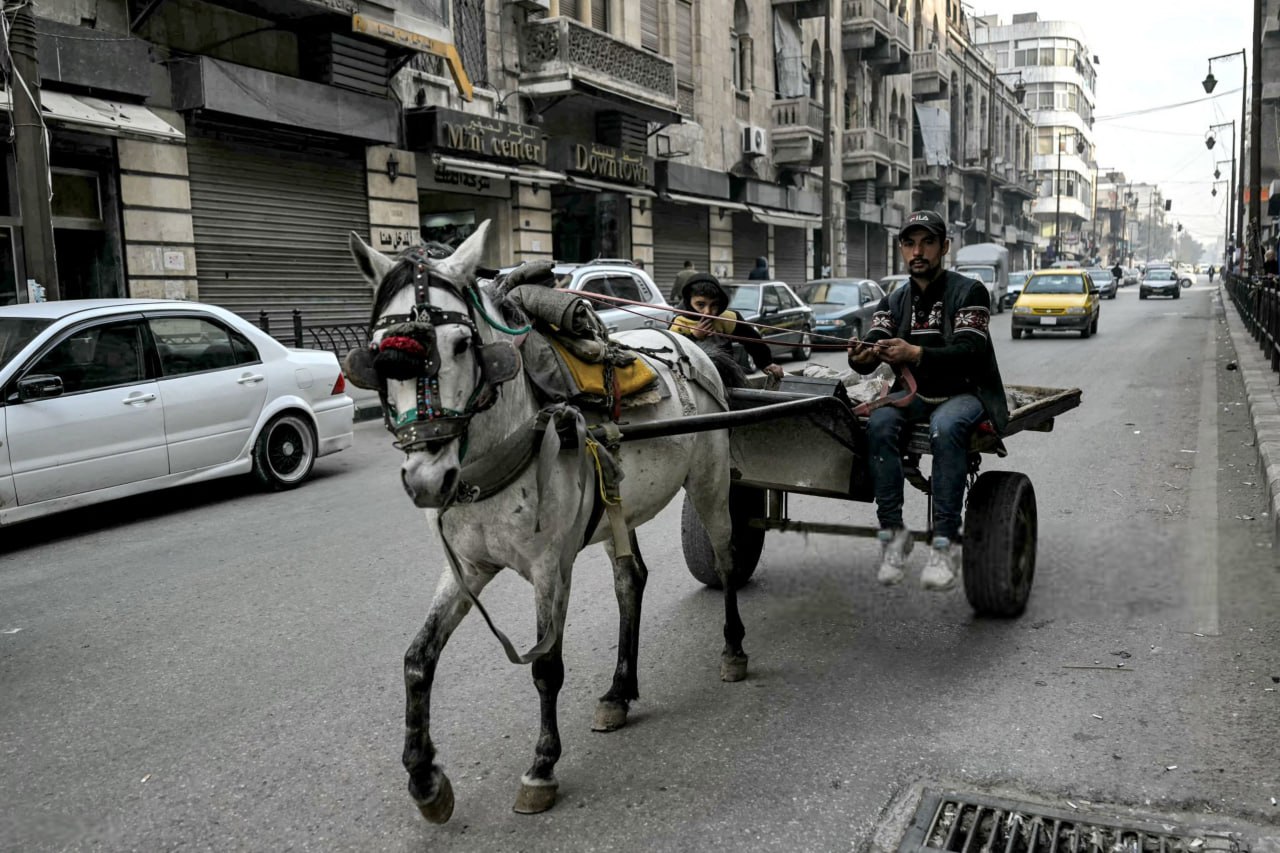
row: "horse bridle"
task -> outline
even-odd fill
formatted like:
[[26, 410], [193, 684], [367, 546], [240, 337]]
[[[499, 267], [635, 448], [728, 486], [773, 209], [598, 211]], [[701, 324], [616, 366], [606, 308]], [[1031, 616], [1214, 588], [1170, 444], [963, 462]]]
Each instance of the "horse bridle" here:
[[[500, 325], [485, 313], [476, 285], [468, 285], [460, 295], [467, 307], [467, 314], [442, 309], [428, 301], [433, 279], [426, 262], [430, 256], [424, 247], [410, 247], [401, 258], [413, 264], [416, 299], [408, 314], [384, 315], [370, 326], [369, 347], [351, 351], [344, 362], [344, 371], [355, 386], [378, 391], [384, 412], [391, 412], [386, 387], [387, 380], [416, 381], [415, 408], [383, 419], [387, 429], [396, 436], [395, 447], [409, 453], [465, 437], [471, 418], [495, 405], [502, 384], [520, 374], [519, 352], [512, 342], [483, 343], [473, 313], [477, 312], [491, 327], [509, 333], [519, 333]], [[477, 382], [462, 410], [447, 408], [441, 400], [438, 377], [441, 361], [437, 343], [437, 327], [458, 324], [469, 330], [469, 346], [475, 354]], [[445, 280], [435, 277], [445, 287], [457, 294], [457, 289]], [[374, 340], [379, 332], [385, 332], [380, 342]]]

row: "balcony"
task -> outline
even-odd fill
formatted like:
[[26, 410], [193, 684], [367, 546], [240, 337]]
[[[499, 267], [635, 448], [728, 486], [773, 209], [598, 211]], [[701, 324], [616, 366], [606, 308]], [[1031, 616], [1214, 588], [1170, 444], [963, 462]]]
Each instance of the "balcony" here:
[[772, 106], [773, 129], [772, 134], [774, 162], [780, 165], [810, 165], [820, 160], [822, 153], [823, 111], [820, 101], [805, 97], [776, 100]]
[[927, 49], [914, 51], [911, 58], [912, 88], [913, 95], [924, 96], [922, 100], [931, 100], [944, 97], [948, 94], [950, 71], [950, 62], [943, 51], [935, 47]]
[[927, 165], [923, 158], [914, 158], [912, 164], [912, 180], [915, 188], [932, 187], [942, 188], [946, 182], [944, 166], [938, 165]]
[[772, 0], [773, 7], [789, 6], [794, 7], [794, 15], [797, 20], [822, 17], [827, 14], [828, 0]]
[[912, 170], [912, 165], [908, 143], [892, 138], [876, 129], [868, 128], [860, 128], [843, 132], [842, 173], [844, 182], [874, 180], [878, 186], [894, 189], [909, 189]]
[[1026, 199], [1034, 199], [1039, 196], [1040, 188], [1040, 182], [1034, 173], [1028, 173], [1018, 174], [1015, 169], [1007, 186], [1003, 188], [1003, 191], [1020, 196]]
[[616, 108], [621, 104], [637, 115], [651, 121], [676, 123], [680, 121], [674, 62], [566, 17], [527, 20], [521, 27], [519, 39], [520, 69], [520, 93], [539, 99], [559, 99], [572, 94], [601, 102], [602, 108]]
[[842, 47], [844, 51], [858, 54], [857, 59], [879, 67], [882, 74], [903, 74], [911, 72], [913, 36], [907, 22], [892, 13], [885, 0], [843, 0]]

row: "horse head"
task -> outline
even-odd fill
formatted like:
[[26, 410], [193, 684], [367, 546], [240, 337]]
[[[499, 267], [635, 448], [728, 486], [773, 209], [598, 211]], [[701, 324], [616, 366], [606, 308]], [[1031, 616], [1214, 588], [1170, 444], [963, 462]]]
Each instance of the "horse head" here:
[[496, 402], [499, 385], [518, 374], [518, 356], [509, 341], [485, 343], [481, 335], [482, 322], [489, 321], [475, 275], [489, 225], [487, 220], [450, 255], [427, 246], [412, 246], [393, 259], [370, 247], [353, 232], [349, 244], [358, 268], [375, 289], [369, 347], [348, 354], [343, 368], [352, 384], [380, 391], [388, 427], [407, 456], [401, 470], [403, 486], [418, 507], [439, 508], [451, 502], [457, 485], [470, 419]]

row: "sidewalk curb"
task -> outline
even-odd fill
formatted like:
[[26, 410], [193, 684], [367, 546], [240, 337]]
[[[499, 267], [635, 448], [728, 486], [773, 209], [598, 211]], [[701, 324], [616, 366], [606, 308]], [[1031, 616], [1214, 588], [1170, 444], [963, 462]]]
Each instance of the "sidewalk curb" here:
[[1271, 370], [1270, 362], [1263, 353], [1261, 346], [1248, 332], [1240, 315], [1225, 288], [1220, 286], [1217, 292], [1222, 304], [1232, 346], [1236, 353], [1237, 365], [1244, 383], [1251, 418], [1256, 436], [1255, 441], [1260, 467], [1266, 480], [1273, 547], [1280, 547], [1280, 399], [1276, 396], [1280, 388], [1280, 376]]

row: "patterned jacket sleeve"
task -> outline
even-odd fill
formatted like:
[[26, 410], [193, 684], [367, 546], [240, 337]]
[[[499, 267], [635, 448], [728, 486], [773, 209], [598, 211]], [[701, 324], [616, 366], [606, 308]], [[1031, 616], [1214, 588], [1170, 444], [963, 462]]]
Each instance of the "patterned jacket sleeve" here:
[[890, 298], [887, 294], [881, 300], [872, 317], [871, 329], [863, 336], [863, 340], [870, 341], [889, 339], [895, 336], [895, 326], [890, 305]]
[[952, 320], [953, 332], [951, 341], [944, 346], [926, 348], [922, 354], [921, 365], [928, 364], [931, 369], [940, 369], [975, 377], [985, 364], [985, 355], [991, 346], [989, 334], [990, 310], [989, 294], [985, 286], [975, 281], [969, 287], [967, 295], [961, 302]]

